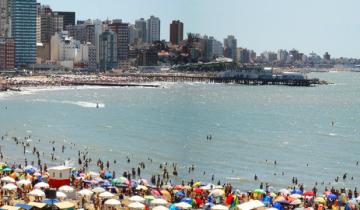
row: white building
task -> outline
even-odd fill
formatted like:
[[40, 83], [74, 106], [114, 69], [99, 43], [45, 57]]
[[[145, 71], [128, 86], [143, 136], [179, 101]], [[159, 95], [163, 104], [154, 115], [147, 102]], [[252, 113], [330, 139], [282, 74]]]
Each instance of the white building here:
[[147, 20], [147, 42], [151, 43], [155, 41], [160, 41], [160, 19], [158, 17], [152, 16]]
[[11, 33], [10, 20], [10, 15], [9, 6], [10, 2], [7, 0], [0, 0], [0, 36], [6, 36], [10, 37]]
[[71, 37], [69, 37], [67, 32], [64, 31], [59, 34], [60, 33], [54, 33], [56, 34], [51, 37], [51, 57], [51, 61], [66, 68], [73, 69], [74, 65], [74, 62], [76, 57], [79, 52], [80, 46], [80, 42], [76, 40], [75, 40]]

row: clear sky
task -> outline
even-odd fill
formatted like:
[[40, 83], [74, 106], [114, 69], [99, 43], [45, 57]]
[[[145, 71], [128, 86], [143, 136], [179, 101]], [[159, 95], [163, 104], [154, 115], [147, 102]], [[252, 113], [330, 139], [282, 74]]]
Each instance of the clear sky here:
[[238, 46], [253, 49], [258, 53], [266, 50], [289, 49], [295, 48], [307, 54], [313, 51], [321, 55], [327, 50], [334, 57], [360, 57], [360, 0], [37, 0], [41, 3], [50, 5], [53, 10], [75, 11], [78, 19], [122, 19], [127, 22], [133, 23], [137, 19], [141, 17], [148, 18], [151, 14], [161, 18], [161, 38], [169, 40], [169, 23], [174, 19], [179, 19], [184, 22], [185, 32], [191, 32], [204, 34], [212, 36], [221, 41], [228, 35], [236, 35], [238, 42]]

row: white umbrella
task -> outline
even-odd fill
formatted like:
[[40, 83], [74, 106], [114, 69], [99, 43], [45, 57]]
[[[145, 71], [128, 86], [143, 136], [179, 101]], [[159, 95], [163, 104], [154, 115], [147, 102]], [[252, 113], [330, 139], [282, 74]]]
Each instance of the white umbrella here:
[[176, 202], [175, 207], [177, 207], [181, 209], [189, 209], [193, 207], [188, 203], [184, 202], [179, 202], [181, 203], [177, 203]]
[[114, 197], [114, 194], [111, 193], [107, 191], [104, 192], [99, 194], [100, 197], [103, 198], [110, 198]]
[[155, 199], [150, 202], [152, 205], [167, 205], [168, 203], [165, 199], [159, 198]]
[[17, 183], [17, 185], [21, 185], [19, 186], [24, 185], [30, 185], [31, 183], [31, 181], [30, 180], [22, 179], [23, 180], [19, 180]]
[[65, 198], [68, 196], [63, 192], [57, 191], [56, 193], [56, 197], [59, 198]]
[[296, 199], [298, 199], [302, 197], [302, 195], [298, 194], [291, 194], [289, 197]]
[[243, 210], [248, 210], [255, 209], [257, 208], [264, 207], [264, 203], [260, 202], [262, 201], [256, 200], [250, 200], [250, 201], [243, 203], [239, 205], [237, 205], [238, 209]]
[[217, 185], [212, 188], [214, 189], [223, 189], [224, 187], [220, 185]]
[[289, 204], [293, 205], [299, 205], [303, 202], [299, 199], [296, 199]]
[[211, 210], [228, 210], [229, 208], [229, 207], [219, 204], [220, 205], [215, 205], [211, 207]]
[[95, 187], [95, 188], [91, 190], [95, 193], [102, 193], [106, 191], [104, 188], [100, 187]]
[[59, 188], [60, 193], [61, 192], [66, 192], [67, 193], [74, 192], [74, 188], [70, 186], [66, 185], [62, 186]]
[[17, 186], [11, 183], [9, 183], [7, 184], [2, 187], [2, 189], [10, 191], [16, 190], [17, 188]]
[[94, 193], [92, 191], [87, 189], [84, 189], [78, 192], [81, 196], [90, 196]]
[[45, 193], [42, 191], [38, 189], [36, 189], [31, 191], [30, 190], [29, 195], [37, 197], [45, 197]]
[[49, 184], [48, 184], [44, 182], [40, 182], [36, 184], [35, 183], [34, 188], [38, 189], [41, 188], [49, 188]]
[[138, 185], [136, 188], [136, 190], [140, 190], [147, 191], [148, 189], [146, 186], [142, 185]]
[[215, 197], [220, 197], [224, 195], [225, 193], [223, 190], [219, 189], [215, 189], [211, 191], [210, 194], [211, 195], [213, 195]]
[[144, 209], [145, 207], [145, 205], [141, 203], [137, 202], [132, 202], [134, 203], [130, 203], [128, 206], [129, 208], [134, 209]]
[[151, 209], [154, 210], [168, 210], [170, 209], [164, 206], [160, 205], [158, 206], [157, 206]]
[[290, 193], [291, 192], [287, 189], [282, 189], [278, 191], [284, 195], [289, 195]]
[[8, 176], [1, 178], [1, 181], [7, 183], [12, 183], [16, 181], [12, 178]]
[[105, 205], [114, 206], [119, 205], [122, 203], [118, 200], [114, 199], [109, 199], [105, 201]]
[[129, 198], [129, 201], [134, 202], [138, 202], [142, 203], [146, 200], [142, 197], [140, 196], [133, 196]]

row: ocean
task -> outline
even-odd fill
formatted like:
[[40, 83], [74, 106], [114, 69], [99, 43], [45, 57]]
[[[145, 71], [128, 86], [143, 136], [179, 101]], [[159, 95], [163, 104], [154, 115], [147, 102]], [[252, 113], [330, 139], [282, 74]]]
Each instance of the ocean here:
[[[30, 135], [29, 143], [44, 151], [44, 160], [49, 166], [59, 164], [68, 158], [77, 166], [77, 151], [87, 148], [92, 159], [110, 160], [110, 167], [119, 177], [124, 170], [129, 170], [143, 160], [147, 168], [141, 174], [143, 178], [149, 179], [151, 175], [159, 173], [159, 163], [177, 163], [179, 176], [171, 178], [173, 183], [181, 183], [181, 180], [198, 180], [211, 183], [211, 175], [215, 176], [215, 181], [228, 182], [241, 190], [257, 189], [261, 182], [268, 183], [275, 188], [282, 188], [291, 184], [292, 177], [297, 177], [299, 183], [303, 183], [306, 189], [312, 189], [317, 182], [319, 191], [328, 185], [353, 189], [360, 186], [360, 167], [356, 164], [360, 159], [360, 89], [359, 82], [360, 74], [348, 72], [332, 72], [328, 73], [313, 73], [308, 77], [316, 77], [334, 84], [309, 87], [268, 86], [253, 86], [193, 83], [161, 83], [161, 88], [118, 88], [90, 87], [38, 88], [28, 89], [19, 93], [0, 93], [0, 135], [8, 134], [0, 143], [3, 154], [8, 162], [23, 163], [25, 157], [30, 161], [35, 159], [31, 152], [32, 146], [23, 155], [23, 147], [15, 144], [11, 137], [17, 136], [20, 140]], [[56, 156], [59, 161], [51, 161], [50, 155], [52, 148], [50, 141], [56, 141]], [[195, 172], [188, 173], [188, 168], [195, 165]], [[66, 146], [65, 152], [61, 153], [61, 144]], [[341, 179], [346, 172], [347, 180]], [[130, 158], [131, 162], [127, 164], [126, 157]], [[206, 139], [211, 134], [212, 140]], [[115, 165], [112, 160], [118, 160]], [[255, 174], [259, 180], [254, 180]], [[339, 176], [339, 182], [334, 181]], [[92, 165], [91, 170], [97, 169]]]

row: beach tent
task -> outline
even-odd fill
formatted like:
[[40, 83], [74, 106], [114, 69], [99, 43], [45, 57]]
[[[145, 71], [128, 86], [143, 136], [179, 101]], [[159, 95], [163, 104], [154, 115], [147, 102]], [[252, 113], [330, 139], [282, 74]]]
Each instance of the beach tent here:
[[261, 201], [257, 200], [251, 200], [248, 202], [246, 202], [239, 205], [237, 205], [237, 208], [241, 210], [249, 210], [263, 208], [264, 206], [264, 205]]
[[50, 187], [54, 188], [58, 188], [65, 185], [70, 185], [71, 172], [72, 168], [71, 167], [61, 166], [56, 166], [58, 167], [49, 168], [48, 171], [49, 175], [49, 179], [48, 184], [49, 182]]
[[30, 205], [26, 204], [16, 204], [15, 207], [20, 207], [21, 209], [30, 210], [34, 209], [34, 207]]
[[56, 207], [60, 209], [65, 210], [65, 209], [68, 210], [73, 210], [75, 206], [75, 204], [71, 202], [65, 201], [64, 202], [60, 202], [55, 204]]
[[47, 205], [45, 203], [35, 202], [29, 202], [28, 205], [30, 205], [34, 207], [36, 208], [34, 209], [41, 209], [45, 207]]
[[5, 205], [6, 206], [1, 207], [0, 210], [19, 210], [22, 208], [18, 207]]

